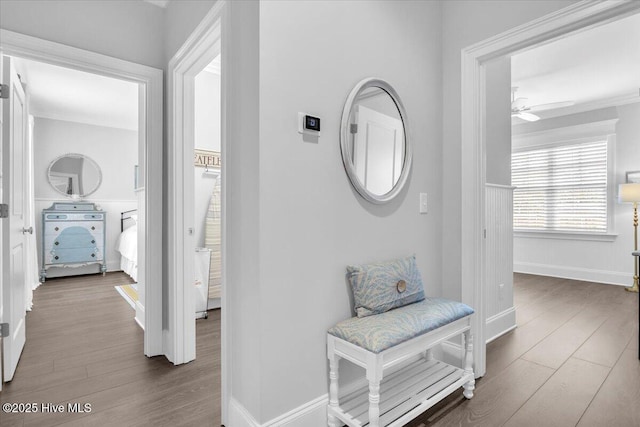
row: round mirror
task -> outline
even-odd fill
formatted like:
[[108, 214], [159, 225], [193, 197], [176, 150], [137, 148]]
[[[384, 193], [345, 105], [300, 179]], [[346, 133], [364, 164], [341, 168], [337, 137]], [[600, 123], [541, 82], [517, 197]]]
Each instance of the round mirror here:
[[52, 161], [48, 170], [48, 181], [57, 192], [74, 199], [85, 197], [91, 194], [97, 190], [101, 183], [101, 171], [97, 163], [86, 156], [80, 154], [70, 153], [61, 156]]
[[380, 79], [369, 78], [358, 83], [348, 96], [343, 112], [341, 127], [341, 149], [344, 166], [351, 183], [360, 195], [370, 202], [380, 204], [391, 201], [402, 189], [407, 179], [411, 166], [412, 155], [407, 130], [406, 112], [395, 90], [386, 82]]

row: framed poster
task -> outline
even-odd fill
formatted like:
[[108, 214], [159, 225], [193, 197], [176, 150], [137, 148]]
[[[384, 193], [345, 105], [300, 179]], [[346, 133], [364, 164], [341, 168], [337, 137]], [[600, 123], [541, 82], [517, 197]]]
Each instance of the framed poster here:
[[640, 171], [631, 171], [626, 173], [626, 183], [640, 183]]

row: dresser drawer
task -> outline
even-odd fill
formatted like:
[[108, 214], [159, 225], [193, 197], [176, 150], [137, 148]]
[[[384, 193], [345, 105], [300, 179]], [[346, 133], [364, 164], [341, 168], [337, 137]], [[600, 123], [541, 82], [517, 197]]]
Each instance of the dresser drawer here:
[[44, 216], [45, 221], [81, 221], [102, 220], [105, 218], [104, 213], [77, 213], [45, 213]]
[[93, 235], [103, 235], [104, 223], [100, 221], [83, 221], [79, 223], [77, 222], [53, 221], [47, 221], [44, 225], [44, 235], [58, 235], [64, 232], [70, 234], [83, 234], [88, 232]]
[[51, 251], [45, 252], [45, 264], [63, 264], [78, 263], [98, 261], [102, 261], [104, 257], [103, 253], [94, 246], [93, 248], [78, 248], [52, 249]]
[[71, 234], [65, 233], [55, 236], [46, 236], [45, 248], [53, 249], [82, 248], [87, 248], [102, 247], [103, 241], [104, 240], [102, 235], [94, 236], [85, 232], [86, 233]]

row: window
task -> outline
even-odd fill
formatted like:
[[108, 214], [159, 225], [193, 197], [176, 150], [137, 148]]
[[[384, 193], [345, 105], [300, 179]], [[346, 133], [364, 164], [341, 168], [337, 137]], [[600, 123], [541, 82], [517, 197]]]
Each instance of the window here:
[[516, 151], [512, 154], [512, 185], [516, 187], [514, 191], [514, 229], [518, 231], [534, 231], [584, 233], [608, 233], [608, 143], [606, 137], [599, 141], [593, 141], [523, 149]]

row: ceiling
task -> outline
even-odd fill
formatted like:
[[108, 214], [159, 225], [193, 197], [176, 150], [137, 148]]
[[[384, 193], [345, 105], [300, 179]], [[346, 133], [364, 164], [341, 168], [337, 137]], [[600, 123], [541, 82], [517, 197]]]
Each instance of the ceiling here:
[[146, 2], [162, 8], [166, 8], [169, 2], [169, 0], [142, 0]]
[[567, 101], [574, 101], [574, 106], [534, 113], [542, 118], [553, 117], [577, 112], [640, 101], [640, 13], [632, 16], [576, 34], [512, 56], [512, 86], [518, 86], [517, 97], [529, 98], [527, 105], [533, 105]]
[[138, 130], [138, 84], [85, 72], [19, 58], [14, 58], [17, 72], [20, 74], [22, 82], [26, 84], [30, 100], [29, 105], [32, 116], [124, 129]]

